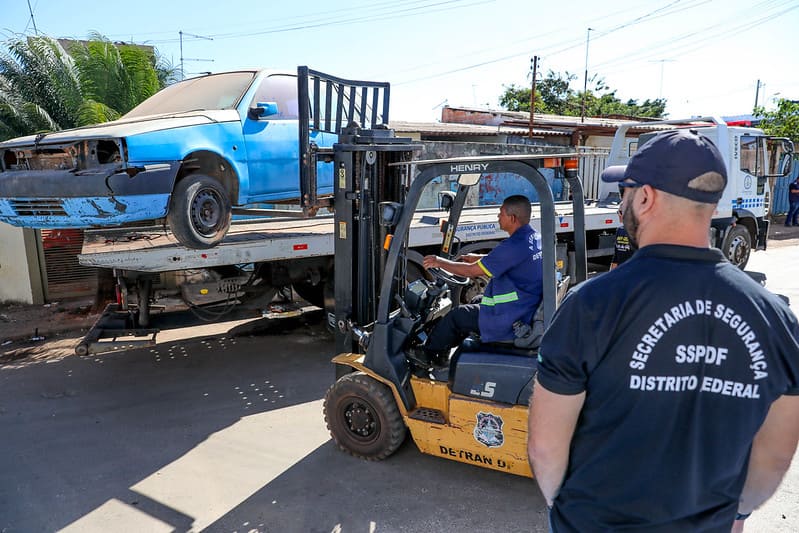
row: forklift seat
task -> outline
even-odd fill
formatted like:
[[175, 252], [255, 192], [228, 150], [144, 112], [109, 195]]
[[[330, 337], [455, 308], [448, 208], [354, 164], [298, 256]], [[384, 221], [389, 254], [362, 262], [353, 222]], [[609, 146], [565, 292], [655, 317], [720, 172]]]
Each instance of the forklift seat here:
[[519, 357], [517, 353], [481, 350], [474, 352], [465, 352], [459, 349], [452, 358], [449, 370], [449, 385], [453, 393], [484, 399], [490, 399], [501, 403], [526, 405], [532, 393], [533, 377], [537, 370], [538, 359], [533, 356]]
[[[486, 343], [480, 341], [479, 335], [471, 335], [464, 340], [461, 345], [462, 351], [471, 352], [481, 352], [528, 357], [537, 357], [538, 351], [544, 330], [543, 301], [538, 306], [529, 325], [518, 322], [514, 324], [515, 340], [497, 341]], [[556, 295], [556, 307], [559, 305], [569, 288], [570, 276], [566, 276], [557, 282]]]

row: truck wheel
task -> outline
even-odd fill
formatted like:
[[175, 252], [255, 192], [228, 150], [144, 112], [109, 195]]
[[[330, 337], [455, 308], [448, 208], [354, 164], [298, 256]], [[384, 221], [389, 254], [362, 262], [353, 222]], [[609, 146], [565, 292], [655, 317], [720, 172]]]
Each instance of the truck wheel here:
[[167, 220], [171, 230], [178, 241], [186, 247], [197, 249], [209, 248], [219, 243], [225, 236], [231, 223], [232, 207], [228, 193], [219, 181], [211, 177], [199, 174], [187, 175], [177, 183], [171, 199]]
[[722, 243], [722, 251], [731, 263], [743, 270], [748, 262], [751, 251], [752, 243], [751, 235], [746, 227], [742, 225], [737, 225], [729, 228]]
[[393, 396], [387, 387], [361, 372], [356, 372], [341, 377], [327, 391], [324, 404], [325, 421], [334, 441], [341, 450], [357, 457], [369, 460], [383, 460], [396, 451], [405, 438], [406, 428]]

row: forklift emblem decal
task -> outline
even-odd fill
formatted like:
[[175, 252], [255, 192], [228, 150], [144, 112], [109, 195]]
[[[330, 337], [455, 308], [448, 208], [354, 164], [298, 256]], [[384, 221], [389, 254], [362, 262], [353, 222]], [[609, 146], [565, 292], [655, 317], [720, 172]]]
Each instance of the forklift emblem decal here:
[[501, 417], [488, 413], [482, 412], [478, 412], [476, 416], [477, 422], [474, 431], [474, 436], [477, 441], [490, 448], [497, 447], [501, 447], [504, 443], [504, 436], [502, 431], [503, 421]]

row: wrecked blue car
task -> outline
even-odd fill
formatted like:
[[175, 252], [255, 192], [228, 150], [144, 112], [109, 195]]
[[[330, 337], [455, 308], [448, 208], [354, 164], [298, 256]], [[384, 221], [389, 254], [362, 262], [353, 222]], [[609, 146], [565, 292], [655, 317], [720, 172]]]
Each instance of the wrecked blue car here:
[[[333, 146], [341, 127], [349, 118], [347, 112], [364, 113], [347, 99], [337, 98], [339, 108], [331, 110], [331, 101], [344, 92], [346, 80], [321, 79], [304, 66], [295, 73], [249, 70], [221, 73], [185, 80], [163, 89], [118, 120], [92, 126], [19, 138], [0, 143], [0, 221], [17, 226], [40, 228], [75, 228], [106, 227], [165, 218], [176, 239], [189, 248], [208, 248], [220, 242], [227, 232], [234, 208], [292, 201], [312, 214], [321, 203], [300, 202], [300, 198], [320, 198], [332, 194], [332, 167], [310, 153]], [[358, 88], [358, 97], [370, 90], [385, 93], [384, 115], [374, 114], [370, 117], [387, 123], [387, 84], [360, 82], [371, 86]], [[324, 94], [313, 99], [312, 90]]]

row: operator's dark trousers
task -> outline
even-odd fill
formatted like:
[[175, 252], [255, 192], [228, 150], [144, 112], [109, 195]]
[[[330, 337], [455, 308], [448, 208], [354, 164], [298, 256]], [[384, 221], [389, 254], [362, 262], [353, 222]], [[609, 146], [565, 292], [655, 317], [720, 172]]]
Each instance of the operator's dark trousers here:
[[785, 222], [786, 226], [792, 225], [797, 226], [799, 215], [799, 202], [791, 202], [787, 216]]
[[444, 316], [431, 332], [425, 345], [425, 350], [429, 352], [440, 354], [459, 344], [465, 338], [472, 333], [479, 333], [479, 304], [465, 304], [451, 310], [448, 314]]

